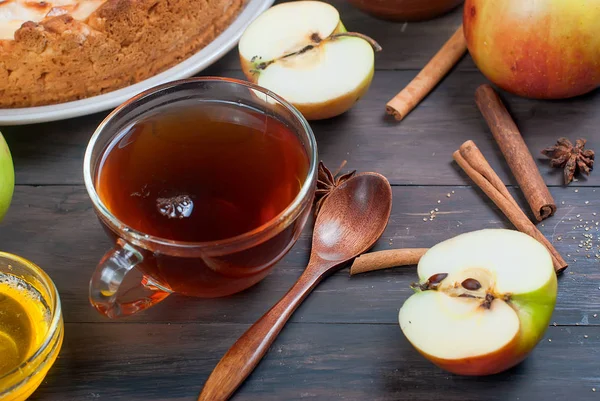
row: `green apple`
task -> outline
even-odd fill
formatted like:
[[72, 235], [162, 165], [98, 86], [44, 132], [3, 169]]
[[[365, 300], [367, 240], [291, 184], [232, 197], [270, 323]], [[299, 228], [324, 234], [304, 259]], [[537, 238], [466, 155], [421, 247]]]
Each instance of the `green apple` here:
[[8, 146], [0, 132], [0, 221], [2, 220], [10, 205], [12, 199], [14, 188], [14, 169], [11, 155]]
[[248, 80], [277, 94], [295, 106], [307, 120], [318, 120], [334, 117], [347, 111], [367, 92], [374, 74], [374, 51], [382, 50], [376, 42], [362, 34], [347, 32], [336, 8], [326, 3], [318, 1], [294, 1], [273, 6], [253, 21], [244, 32], [239, 43], [239, 52], [242, 69]]
[[462, 234], [438, 244], [429, 249], [419, 262], [418, 267], [419, 282], [413, 285], [415, 292], [402, 306], [399, 313], [399, 321], [401, 329], [408, 340], [423, 356], [441, 368], [456, 374], [478, 376], [498, 373], [516, 365], [525, 359], [543, 337], [548, 326], [555, 306], [557, 294], [557, 280], [549, 251], [532, 237], [517, 231], [502, 229], [486, 229]]

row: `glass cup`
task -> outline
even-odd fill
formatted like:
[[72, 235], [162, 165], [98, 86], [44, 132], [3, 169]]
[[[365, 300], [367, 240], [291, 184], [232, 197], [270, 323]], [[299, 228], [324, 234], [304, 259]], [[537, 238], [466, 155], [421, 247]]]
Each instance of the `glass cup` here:
[[[7, 401], [24, 401], [36, 390], [57, 358], [63, 342], [64, 328], [59, 295], [54, 284], [48, 275], [33, 263], [18, 256], [0, 252], [0, 281], [7, 280], [11, 275], [24, 282], [23, 286], [28, 287], [26, 291], [33, 294], [40, 303], [44, 313], [47, 317], [47, 331], [38, 333], [41, 342], [34, 348], [29, 357], [18, 366], [0, 377], [0, 400]], [[32, 324], [37, 324], [33, 320]]]
[[[84, 157], [84, 178], [86, 187], [101, 225], [114, 244], [101, 260], [90, 281], [89, 298], [92, 305], [102, 314], [110, 318], [128, 316], [156, 304], [174, 292], [189, 296], [209, 298], [225, 296], [244, 290], [261, 281], [296, 242], [309, 216], [315, 192], [317, 172], [317, 150], [315, 137], [308, 123], [298, 110], [281, 98], [265, 89], [243, 81], [213, 77], [202, 77], [170, 82], [145, 91], [115, 109], [99, 126], [90, 140]], [[296, 197], [280, 214], [267, 223], [248, 232], [228, 239], [210, 242], [182, 242], [151, 236], [127, 226], [113, 215], [103, 203], [95, 189], [95, 178], [105, 149], [122, 130], [150, 113], [160, 113], [161, 109], [187, 103], [194, 101], [195, 107], [203, 107], [203, 102], [213, 104], [220, 102], [261, 113], [276, 118], [296, 134], [304, 149], [309, 163], [306, 176]]]

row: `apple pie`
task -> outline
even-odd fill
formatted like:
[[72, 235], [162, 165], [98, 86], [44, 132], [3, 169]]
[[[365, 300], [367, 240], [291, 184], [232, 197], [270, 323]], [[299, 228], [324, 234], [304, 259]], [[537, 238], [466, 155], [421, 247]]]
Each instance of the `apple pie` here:
[[14, 108], [54, 104], [86, 98], [122, 88], [153, 76], [184, 60], [204, 47], [229, 26], [241, 11], [246, 0], [0, 0], [0, 108]]

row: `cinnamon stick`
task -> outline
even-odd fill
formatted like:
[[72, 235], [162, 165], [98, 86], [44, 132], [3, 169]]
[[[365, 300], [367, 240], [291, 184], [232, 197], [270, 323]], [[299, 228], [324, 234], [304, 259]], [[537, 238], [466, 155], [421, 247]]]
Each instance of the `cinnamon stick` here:
[[394, 267], [416, 265], [428, 249], [426, 248], [409, 248], [405, 249], [398, 249], [381, 251], [364, 254], [355, 259], [350, 269], [350, 275], [352, 275]]
[[519, 231], [529, 235], [537, 240], [547, 248], [551, 255], [554, 267], [557, 274], [561, 273], [569, 266], [566, 262], [551, 244], [523, 212], [502, 182], [473, 141], [469, 140], [462, 144], [460, 148], [453, 155], [454, 159], [465, 172], [477, 185], [500, 209], [503, 213]]
[[515, 177], [529, 204], [537, 221], [541, 221], [553, 215], [557, 208], [553, 198], [549, 191], [525, 142], [515, 123], [498, 95], [490, 85], [484, 84], [477, 89], [475, 96], [476, 102], [512, 172]]
[[432, 90], [459, 60], [465, 53], [467, 49], [467, 45], [462, 24], [453, 35], [408, 85], [392, 99], [386, 104], [386, 112], [399, 121], [412, 111]]

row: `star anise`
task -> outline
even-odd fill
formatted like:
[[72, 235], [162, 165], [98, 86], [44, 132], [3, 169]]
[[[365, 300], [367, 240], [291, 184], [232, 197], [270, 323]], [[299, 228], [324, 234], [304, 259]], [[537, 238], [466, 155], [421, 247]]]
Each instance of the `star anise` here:
[[569, 184], [573, 180], [574, 176], [577, 171], [584, 174], [589, 175], [593, 168], [595, 153], [593, 150], [584, 150], [587, 139], [577, 139], [575, 146], [566, 138], [563, 137], [558, 139], [556, 145], [542, 150], [541, 153], [552, 159], [550, 163], [551, 167], [564, 167], [564, 178], [565, 184]]
[[317, 216], [324, 201], [331, 193], [334, 189], [355, 175], [356, 170], [349, 172], [338, 177], [339, 171], [345, 166], [346, 162], [345, 160], [334, 174], [320, 161], [318, 171], [317, 188], [315, 194], [315, 199], [316, 203], [315, 208], [315, 216]]

